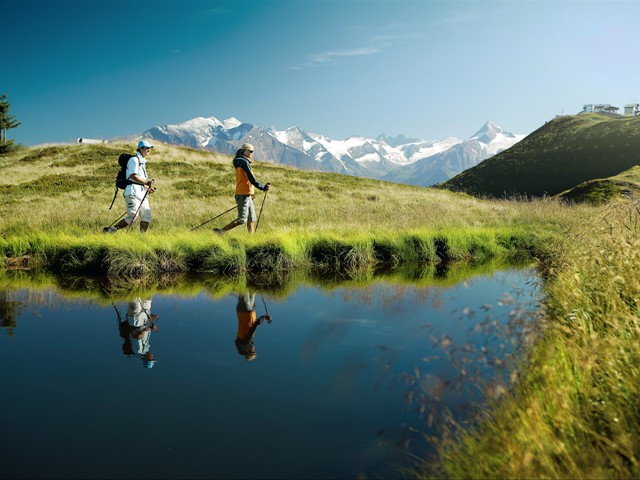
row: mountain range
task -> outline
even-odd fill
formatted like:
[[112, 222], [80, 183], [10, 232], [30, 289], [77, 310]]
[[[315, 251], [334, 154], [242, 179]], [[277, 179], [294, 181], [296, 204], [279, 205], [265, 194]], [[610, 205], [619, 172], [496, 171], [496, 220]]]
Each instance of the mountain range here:
[[178, 124], [156, 126], [142, 133], [142, 137], [172, 144], [233, 155], [242, 143], [253, 143], [255, 151], [254, 156], [257, 160], [292, 166], [301, 169], [339, 173], [422, 186], [428, 186], [444, 181], [519, 142], [526, 135], [509, 133], [489, 120], [475, 134], [464, 140], [453, 136], [437, 141], [428, 141], [402, 136], [390, 137], [383, 134], [374, 139], [352, 136], [344, 140], [334, 140], [322, 135], [308, 133], [297, 127], [291, 127], [282, 131], [242, 122], [233, 117], [221, 121], [212, 116], [194, 118]]

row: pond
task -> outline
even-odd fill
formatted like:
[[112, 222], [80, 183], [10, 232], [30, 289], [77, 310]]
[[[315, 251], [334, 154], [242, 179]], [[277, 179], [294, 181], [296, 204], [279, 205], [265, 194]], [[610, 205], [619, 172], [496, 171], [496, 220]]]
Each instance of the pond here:
[[100, 298], [67, 297], [52, 289], [9, 289], [0, 292], [0, 354], [3, 401], [0, 413], [0, 440], [3, 451], [0, 478], [399, 478], [401, 468], [411, 466], [410, 454], [422, 455], [430, 449], [427, 435], [437, 435], [451, 422], [471, 421], [475, 405], [506, 390], [515, 375], [511, 362], [532, 341], [540, 288], [532, 269], [515, 269], [481, 275], [452, 286], [415, 286], [376, 280], [365, 286], [340, 286], [329, 289], [301, 284], [284, 297], [246, 289], [217, 297], [203, 290], [188, 296], [158, 293], [111, 301]]

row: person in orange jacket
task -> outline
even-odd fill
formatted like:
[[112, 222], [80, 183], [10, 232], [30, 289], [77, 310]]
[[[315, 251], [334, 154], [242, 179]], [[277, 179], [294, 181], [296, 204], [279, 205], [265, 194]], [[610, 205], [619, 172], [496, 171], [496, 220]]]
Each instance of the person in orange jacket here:
[[238, 207], [238, 217], [227, 225], [222, 228], [215, 228], [214, 232], [220, 235], [229, 230], [246, 223], [248, 232], [253, 234], [255, 230], [255, 225], [257, 218], [253, 201], [255, 188], [267, 192], [270, 187], [270, 183], [263, 184], [257, 181], [252, 171], [251, 162], [254, 152], [254, 148], [252, 144], [244, 143], [237, 152], [233, 161], [236, 177], [235, 199]]
[[238, 300], [236, 308], [238, 323], [238, 329], [235, 343], [237, 351], [240, 355], [244, 356], [247, 361], [253, 361], [256, 357], [256, 352], [254, 344], [254, 337], [256, 330], [261, 323], [265, 320], [270, 324], [272, 320], [270, 315], [266, 314], [257, 318], [257, 314], [255, 308], [255, 293], [247, 292], [241, 292], [238, 296]]

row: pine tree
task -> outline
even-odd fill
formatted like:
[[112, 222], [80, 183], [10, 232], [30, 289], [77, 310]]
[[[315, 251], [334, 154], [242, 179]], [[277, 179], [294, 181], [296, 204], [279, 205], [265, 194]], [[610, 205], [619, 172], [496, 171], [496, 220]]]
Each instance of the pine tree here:
[[7, 99], [7, 95], [3, 93], [0, 97], [0, 143], [7, 143], [7, 129], [15, 128], [21, 124], [14, 116], [10, 114], [10, 103]]

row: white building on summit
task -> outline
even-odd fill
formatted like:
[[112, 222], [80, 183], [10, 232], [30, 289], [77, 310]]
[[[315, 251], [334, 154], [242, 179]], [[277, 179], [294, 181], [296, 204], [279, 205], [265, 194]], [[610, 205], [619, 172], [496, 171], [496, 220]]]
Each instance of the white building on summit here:
[[[587, 104], [583, 106], [583, 110], [579, 113], [600, 113], [615, 116], [619, 116], [622, 115], [618, 112], [621, 110], [617, 107], [608, 104]], [[640, 115], [640, 104], [636, 103], [630, 103], [624, 105], [624, 116], [633, 116]]]

